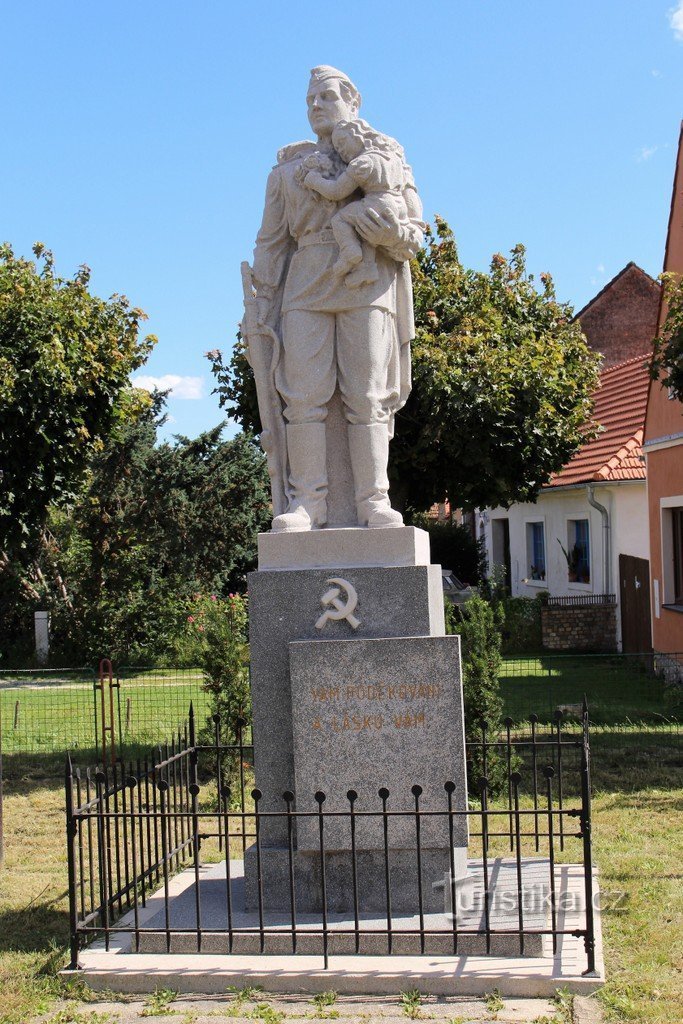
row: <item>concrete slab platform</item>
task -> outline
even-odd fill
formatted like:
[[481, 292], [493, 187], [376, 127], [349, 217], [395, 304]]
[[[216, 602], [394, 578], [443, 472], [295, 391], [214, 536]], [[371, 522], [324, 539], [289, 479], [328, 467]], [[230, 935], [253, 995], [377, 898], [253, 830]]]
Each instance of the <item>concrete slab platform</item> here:
[[[169, 936], [165, 935], [166, 910], [162, 899], [158, 912], [146, 921], [137, 952], [163, 953], [304, 954], [324, 955], [321, 913], [296, 913], [296, 948], [294, 952], [290, 913], [264, 911], [263, 922], [266, 931], [261, 941], [258, 912], [254, 909], [245, 910], [245, 887], [242, 861], [231, 861], [231, 904], [233, 933], [232, 946], [227, 931], [227, 888], [224, 862], [200, 868], [198, 890], [193, 869], [182, 872], [177, 883], [180, 889], [169, 903]], [[420, 937], [420, 916], [412, 913], [391, 913], [391, 948], [386, 912], [360, 913], [357, 945], [353, 915], [328, 912], [328, 955], [381, 955], [470, 954], [487, 952], [485, 936], [466, 933], [485, 929], [483, 878], [480, 862], [470, 861], [469, 885], [458, 885], [456, 896], [458, 933], [455, 941], [452, 918], [444, 912], [446, 902], [450, 907], [450, 890], [445, 893], [441, 882], [430, 895], [430, 907], [441, 905], [441, 912], [423, 913], [424, 930], [436, 933]], [[516, 862], [498, 857], [489, 863], [489, 918], [491, 930], [514, 931], [518, 924], [518, 904]], [[541, 930], [548, 927], [548, 860], [523, 861], [523, 911], [525, 928]], [[542, 956], [542, 935], [525, 935], [523, 951], [517, 934], [492, 935], [489, 953], [500, 956]], [[200, 904], [201, 935], [187, 929], [197, 929], [197, 896]], [[287, 881], [283, 878], [282, 887], [287, 890]]]
[[[559, 936], [554, 955], [550, 936], [543, 936], [541, 956], [436, 955], [331, 955], [326, 970], [321, 955], [264, 954], [212, 952], [131, 952], [131, 934], [116, 933], [107, 951], [103, 942], [94, 943], [81, 953], [79, 977], [95, 990], [108, 989], [128, 993], [146, 993], [158, 988], [170, 988], [182, 993], [224, 993], [228, 987], [260, 986], [272, 993], [312, 993], [333, 990], [341, 994], [389, 995], [416, 988], [427, 996], [480, 996], [496, 988], [506, 997], [551, 997], [559, 986], [583, 996], [595, 991], [605, 982], [599, 909], [596, 904], [596, 972], [586, 976], [586, 961], [583, 941], [572, 934]], [[555, 876], [558, 896], [558, 929], [570, 931], [580, 926], [583, 919], [583, 879], [580, 865], [558, 865]], [[139, 914], [140, 927], [149, 926], [160, 910], [161, 897], [155, 896]], [[169, 892], [173, 899], [188, 891], [187, 872], [171, 880]], [[119, 921], [119, 926], [132, 927], [132, 912]], [[68, 978], [75, 972], [63, 972]]]
[[[394, 996], [341, 996], [320, 1010], [310, 997], [299, 995], [276, 995], [261, 990], [247, 994], [237, 993], [208, 995], [188, 994], [175, 997], [168, 1004], [166, 1014], [150, 1017], [150, 1005], [140, 997], [130, 996], [117, 1000], [91, 997], [85, 1002], [71, 999], [57, 1002], [41, 1021], [51, 1022], [60, 1010], [74, 1018], [89, 1020], [93, 1012], [106, 1018], [109, 1024], [146, 1024], [157, 1021], [161, 1024], [169, 1024], [168, 1010], [179, 1021], [190, 1021], [194, 1024], [248, 1024], [253, 1021], [257, 1006], [267, 1005], [272, 1013], [294, 1021], [337, 1019], [343, 1024], [366, 1024], [370, 1021], [380, 1021], [384, 1024], [406, 1024], [407, 1017], [401, 998]], [[421, 996], [418, 1018], [440, 1024], [452, 1024], [454, 1018], [461, 1024], [530, 1024], [542, 1018], [555, 1020], [556, 1005], [550, 999], [508, 999], [503, 1001], [503, 1009], [490, 1010], [487, 1000], [468, 997], [433, 997]]]

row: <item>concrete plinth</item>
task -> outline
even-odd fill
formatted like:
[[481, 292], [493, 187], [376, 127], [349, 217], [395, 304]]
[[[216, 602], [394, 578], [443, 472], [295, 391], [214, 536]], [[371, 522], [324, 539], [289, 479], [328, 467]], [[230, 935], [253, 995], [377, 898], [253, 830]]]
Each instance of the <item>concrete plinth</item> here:
[[[259, 537], [259, 571], [249, 576], [251, 671], [256, 784], [261, 792], [259, 825], [262, 877], [270, 907], [279, 907], [289, 892], [289, 831], [292, 827], [294, 886], [303, 909], [318, 911], [323, 907], [317, 792], [325, 793], [323, 825], [328, 905], [341, 913], [353, 912], [352, 851], [349, 792], [355, 792], [355, 846], [359, 894], [367, 911], [380, 911], [386, 896], [384, 846], [390, 850], [390, 894], [398, 910], [415, 913], [419, 905], [417, 850], [421, 848], [429, 884], [449, 870], [452, 845], [457, 876], [465, 873], [467, 834], [466, 816], [448, 818], [449, 802], [455, 812], [467, 809], [466, 776], [459, 638], [445, 636], [441, 567], [429, 564], [428, 534], [407, 526], [393, 529], [333, 529]], [[254, 854], [247, 856], [249, 905], [256, 906], [257, 877]], [[287, 820], [284, 793], [294, 794], [295, 818]], [[388, 789], [386, 838], [379, 791]], [[434, 817], [415, 815], [417, 809], [442, 812]]]
[[[424, 896], [431, 906], [423, 906], [424, 936], [420, 937], [419, 899], [416, 891], [410, 912], [393, 907], [389, 925], [386, 904], [380, 901], [370, 910], [359, 910], [359, 934], [356, 940], [354, 915], [334, 907], [335, 887], [332, 875], [328, 899], [328, 951], [330, 955], [425, 954], [486, 953], [486, 936], [470, 933], [485, 929], [483, 876], [479, 862], [472, 862], [469, 885], [457, 893], [457, 929], [453, 928], [452, 917], [444, 912], [444, 890], [441, 884], [432, 890], [425, 871]], [[170, 902], [171, 953], [215, 953], [228, 951], [226, 881], [224, 864], [207, 866], [202, 872], [199, 887], [202, 933], [200, 949], [196, 934], [190, 930], [196, 926], [196, 890], [193, 871], [186, 871], [187, 883], [181, 894]], [[321, 912], [307, 912], [296, 902], [297, 938], [293, 948], [288, 883], [281, 885], [286, 898], [279, 912], [265, 903], [263, 952], [268, 955], [324, 953], [323, 922]], [[499, 859], [491, 862], [489, 881], [490, 926], [493, 931], [514, 932], [518, 923], [516, 861]], [[245, 909], [245, 892], [242, 864], [234, 860], [231, 864], [232, 917], [233, 929], [232, 951], [236, 954], [256, 954], [262, 951], [258, 911]], [[525, 862], [524, 920], [527, 930], [547, 928], [548, 861], [535, 862]], [[525, 935], [522, 946], [516, 934], [493, 934], [490, 940], [491, 953], [500, 956], [541, 956], [543, 943], [541, 934]], [[146, 925], [162, 931], [142, 934], [140, 951], [158, 953], [166, 950], [165, 910], [160, 910]], [[369, 887], [364, 891], [375, 901]], [[376, 879], [380, 890], [383, 880]]]
[[429, 535], [426, 531], [410, 526], [383, 529], [347, 528], [328, 528], [292, 533], [264, 533], [258, 535], [258, 567], [260, 571], [282, 569], [384, 567], [430, 565]]
[[[415, 955], [332, 955], [325, 970], [321, 956], [287, 952], [267, 955], [227, 952], [226, 935], [210, 940], [214, 945], [224, 942], [220, 952], [165, 953], [165, 936], [161, 952], [136, 953], [132, 934], [114, 933], [108, 951], [101, 940], [81, 952], [79, 972], [62, 971], [65, 977], [76, 978], [98, 992], [106, 989], [130, 993], [147, 993], [163, 987], [186, 993], [224, 993], [228, 987], [259, 986], [273, 993], [313, 993], [333, 990], [341, 994], [396, 994], [414, 988], [426, 995], [482, 995], [496, 989], [505, 997], [554, 996], [558, 987], [582, 995], [596, 991], [605, 983], [598, 897], [598, 877], [594, 875], [596, 944], [596, 972], [586, 976], [586, 959], [582, 939], [570, 933], [583, 924], [583, 869], [577, 865], [555, 865], [555, 884], [559, 908], [558, 927], [566, 932], [558, 937], [554, 953], [551, 936], [542, 936], [540, 953], [520, 957], [517, 949], [504, 956], [466, 952], [460, 935], [457, 954], [451, 948], [441, 954]], [[171, 880], [169, 890], [172, 903], [184, 896], [188, 907], [194, 906], [194, 872], [186, 871]], [[163, 918], [163, 896], [159, 892], [148, 899], [147, 906], [139, 911], [140, 928], [151, 928]], [[201, 868], [200, 886], [207, 882], [226, 889], [215, 865]], [[538, 860], [537, 868], [547, 878], [548, 860]], [[118, 923], [132, 928], [132, 911]], [[187, 926], [195, 925], [189, 909], [183, 917]], [[472, 861], [470, 870], [475, 878], [481, 866]], [[172, 933], [172, 947], [182, 936]], [[141, 937], [145, 944], [153, 939], [151, 934]], [[202, 896], [201, 908], [209, 910]], [[283, 937], [288, 924], [282, 926]]]

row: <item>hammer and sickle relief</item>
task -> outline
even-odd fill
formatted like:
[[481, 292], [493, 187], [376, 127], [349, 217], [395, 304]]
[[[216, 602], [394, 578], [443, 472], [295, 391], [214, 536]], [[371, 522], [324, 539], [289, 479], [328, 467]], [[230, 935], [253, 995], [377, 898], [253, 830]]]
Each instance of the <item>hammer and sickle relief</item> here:
[[339, 578], [332, 578], [325, 581], [332, 586], [323, 595], [320, 600], [325, 610], [315, 623], [317, 629], [322, 630], [328, 621], [338, 621], [346, 619], [355, 631], [360, 625], [360, 620], [353, 614], [357, 605], [358, 599], [356, 590], [349, 582]]

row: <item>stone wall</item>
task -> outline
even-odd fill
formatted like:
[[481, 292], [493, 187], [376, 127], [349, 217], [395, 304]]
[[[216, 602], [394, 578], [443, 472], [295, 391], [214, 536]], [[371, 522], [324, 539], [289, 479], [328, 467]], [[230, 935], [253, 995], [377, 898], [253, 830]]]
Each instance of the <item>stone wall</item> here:
[[616, 631], [616, 604], [578, 606], [544, 607], [541, 612], [542, 638], [543, 649], [550, 651], [567, 651], [612, 652], [617, 650]]
[[632, 262], [600, 293], [577, 315], [590, 348], [604, 355], [603, 369], [650, 351], [656, 333], [660, 286], [647, 274]]

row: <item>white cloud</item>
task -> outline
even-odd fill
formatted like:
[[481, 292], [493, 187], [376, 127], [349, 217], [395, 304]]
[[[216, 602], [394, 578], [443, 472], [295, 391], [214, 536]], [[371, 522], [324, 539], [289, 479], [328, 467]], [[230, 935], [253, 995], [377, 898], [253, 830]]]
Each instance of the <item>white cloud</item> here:
[[203, 396], [203, 377], [183, 376], [171, 374], [166, 374], [161, 376], [140, 375], [131, 380], [134, 386], [151, 392], [156, 389], [162, 391], [170, 391], [169, 397], [176, 399], [189, 400], [200, 400]]
[[661, 78], [662, 76], [662, 72], [658, 69], [652, 69], [651, 72], [652, 77], [657, 78]]
[[683, 42], [683, 0], [679, 0], [679, 1], [676, 7], [669, 10], [669, 22], [674, 34], [674, 37], [679, 41]]
[[642, 147], [639, 154], [636, 158], [638, 162], [643, 162], [649, 160], [655, 153], [659, 147], [656, 145], [651, 147]]
[[604, 274], [605, 272], [605, 267], [603, 263], [599, 263], [596, 269], [599, 273]]

